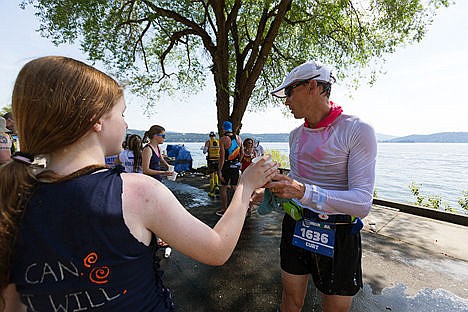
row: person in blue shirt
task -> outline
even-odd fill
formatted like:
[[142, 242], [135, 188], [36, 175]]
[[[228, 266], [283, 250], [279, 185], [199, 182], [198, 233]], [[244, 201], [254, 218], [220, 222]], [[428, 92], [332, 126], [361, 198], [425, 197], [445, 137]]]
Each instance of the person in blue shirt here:
[[[104, 163], [104, 156], [118, 154], [128, 126], [123, 118], [126, 107], [122, 89], [115, 80], [85, 63], [67, 57], [49, 56], [31, 60], [21, 69], [15, 83], [12, 98], [12, 107], [21, 144], [21, 152], [15, 153], [10, 161], [0, 167], [0, 291], [0, 311], [80, 311], [96, 309], [102, 311], [174, 311], [169, 290], [164, 287], [159, 270], [155, 262], [155, 236], [160, 237], [185, 255], [209, 265], [223, 265], [230, 256], [240, 235], [251, 195], [255, 189], [266, 184], [277, 170], [277, 164], [269, 162], [267, 157], [247, 169], [242, 176], [228, 210], [213, 228], [193, 217], [161, 182], [147, 175], [122, 172], [120, 165], [110, 170]], [[41, 171], [34, 165], [42, 156], [47, 159], [46, 167]]]

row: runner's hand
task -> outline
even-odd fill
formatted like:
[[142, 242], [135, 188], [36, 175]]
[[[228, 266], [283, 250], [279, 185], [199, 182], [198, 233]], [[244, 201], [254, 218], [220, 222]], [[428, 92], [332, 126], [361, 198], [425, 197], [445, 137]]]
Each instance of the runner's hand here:
[[293, 198], [300, 199], [304, 196], [305, 190], [305, 185], [287, 176], [277, 173], [272, 179], [273, 181], [264, 186], [271, 190], [275, 196], [282, 198], [291, 199]]

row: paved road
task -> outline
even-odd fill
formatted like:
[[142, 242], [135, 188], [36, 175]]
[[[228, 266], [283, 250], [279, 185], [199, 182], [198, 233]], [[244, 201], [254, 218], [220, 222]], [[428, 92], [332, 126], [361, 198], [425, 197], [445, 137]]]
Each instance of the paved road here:
[[[364, 289], [355, 296], [352, 311], [468, 311], [468, 252], [467, 227], [402, 213], [396, 210], [379, 207], [373, 207], [372, 211], [365, 221], [363, 232], [363, 255]], [[279, 245], [282, 215], [274, 212], [263, 217], [255, 213], [246, 219], [243, 231], [238, 244], [232, 256], [224, 266], [214, 267], [201, 264], [175, 251], [170, 258], [162, 260], [165, 283], [172, 291], [177, 311], [275, 311], [281, 295], [281, 289], [279, 265]], [[219, 200], [209, 200], [204, 191], [193, 188], [187, 188], [183, 183], [173, 183], [168, 185], [183, 204], [190, 208], [191, 213], [212, 227], [218, 219], [214, 214], [220, 204]], [[311, 282], [309, 288], [304, 311], [321, 311], [319, 294]], [[190, 183], [190, 177], [178, 181]]]

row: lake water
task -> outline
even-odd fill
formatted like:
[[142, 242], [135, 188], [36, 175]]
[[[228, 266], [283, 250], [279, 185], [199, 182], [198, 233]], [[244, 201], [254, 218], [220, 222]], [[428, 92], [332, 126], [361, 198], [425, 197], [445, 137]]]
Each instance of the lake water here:
[[[460, 211], [460, 206], [457, 201], [462, 195], [463, 191], [468, 190], [468, 143], [378, 143], [378, 157], [376, 167], [376, 189], [378, 198], [407, 203], [414, 203], [415, 199], [408, 186], [413, 182], [419, 185], [420, 193], [425, 196], [433, 196], [438, 195], [452, 207]], [[201, 149], [205, 143], [183, 143], [191, 153], [193, 160], [193, 167], [197, 168], [206, 165], [206, 159]], [[261, 142], [265, 150], [275, 150], [286, 156], [289, 152], [288, 143], [281, 143]], [[171, 144], [183, 144], [181, 143], [167, 143]], [[165, 149], [166, 144], [161, 147]]]

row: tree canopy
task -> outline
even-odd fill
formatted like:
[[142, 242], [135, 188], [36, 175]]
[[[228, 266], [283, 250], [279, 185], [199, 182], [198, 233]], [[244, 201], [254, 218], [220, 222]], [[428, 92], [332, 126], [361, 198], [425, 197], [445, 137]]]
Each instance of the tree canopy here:
[[82, 49], [88, 54], [90, 60], [104, 62], [115, 77], [130, 88], [132, 92], [149, 99], [148, 106], [161, 94], [170, 94], [176, 90], [190, 93], [203, 88], [207, 78], [212, 78], [215, 84], [218, 127], [219, 131], [224, 120], [232, 120], [235, 129], [239, 129], [244, 114], [248, 107], [265, 107], [274, 103], [268, 91], [280, 83], [290, 69], [307, 60], [315, 59], [332, 65], [340, 71], [334, 74], [341, 78], [349, 76], [359, 77], [364, 69], [375, 74], [385, 55], [404, 45], [420, 41], [430, 25], [437, 8], [450, 5], [448, 0], [215, 0], [22, 0], [21, 6], [33, 5], [41, 22], [40, 30], [42, 35], [50, 38], [56, 44], [79, 41]]

